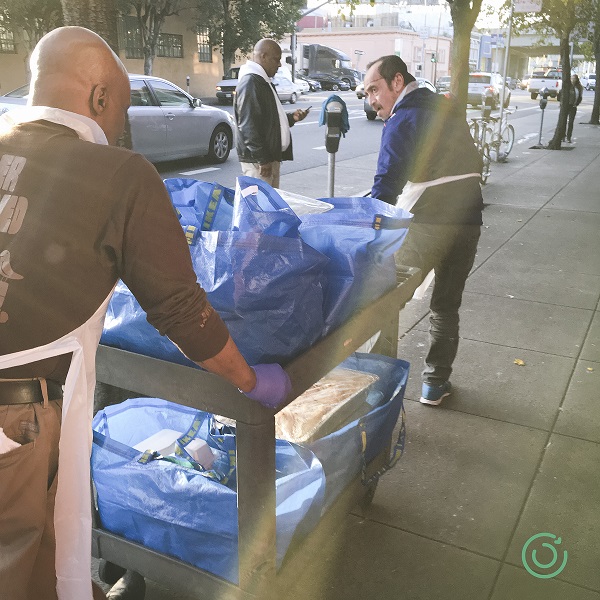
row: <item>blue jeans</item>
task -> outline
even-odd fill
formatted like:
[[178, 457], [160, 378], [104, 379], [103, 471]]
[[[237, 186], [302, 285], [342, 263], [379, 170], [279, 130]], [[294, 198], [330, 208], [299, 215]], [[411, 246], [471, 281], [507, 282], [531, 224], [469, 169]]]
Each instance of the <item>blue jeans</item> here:
[[424, 383], [439, 385], [448, 380], [452, 371], [452, 365], [457, 353], [459, 336], [459, 309], [466, 280], [473, 265], [480, 233], [480, 225], [448, 225], [412, 223], [402, 246], [395, 256], [396, 264], [421, 268], [423, 279], [433, 268], [435, 273], [434, 285], [430, 305], [430, 323], [429, 334], [430, 348], [425, 360], [425, 367], [422, 374]]

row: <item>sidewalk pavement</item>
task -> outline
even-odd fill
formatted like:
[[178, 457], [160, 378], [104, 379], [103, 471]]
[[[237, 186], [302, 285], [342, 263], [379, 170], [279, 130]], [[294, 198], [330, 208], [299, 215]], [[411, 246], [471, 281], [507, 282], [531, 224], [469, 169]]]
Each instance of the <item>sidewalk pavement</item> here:
[[[401, 314], [399, 356], [412, 364], [406, 399], [407, 443], [402, 461], [380, 480], [372, 505], [363, 513], [358, 507], [297, 578], [284, 597], [291, 600], [359, 599], [428, 600], [600, 600], [600, 277], [600, 128], [576, 123], [576, 145], [565, 151], [534, 150], [504, 164], [493, 164], [488, 186], [484, 186], [484, 225], [476, 261], [465, 290], [461, 312], [461, 341], [452, 379], [454, 391], [439, 407], [420, 405], [420, 372], [427, 347], [428, 299], [411, 301]], [[336, 193], [339, 197], [369, 187], [377, 157], [373, 155], [338, 163]], [[327, 173], [324, 166], [310, 171], [282, 176], [282, 189], [302, 189], [302, 182]], [[552, 574], [568, 557], [563, 570], [553, 578], [538, 578], [525, 570], [521, 552], [528, 539], [540, 532], [560, 537], [537, 538], [529, 547], [527, 562], [540, 575]], [[163, 600], [182, 597], [149, 582], [146, 600]], [[552, 563], [548, 568], [536, 567], [530, 552], [535, 548], [538, 564]]]

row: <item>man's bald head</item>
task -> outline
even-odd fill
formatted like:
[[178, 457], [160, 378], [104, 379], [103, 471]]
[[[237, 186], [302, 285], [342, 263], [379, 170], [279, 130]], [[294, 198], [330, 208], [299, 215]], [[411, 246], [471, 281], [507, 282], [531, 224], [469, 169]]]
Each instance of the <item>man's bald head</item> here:
[[281, 49], [278, 43], [271, 39], [265, 38], [257, 42], [253, 51], [253, 61], [261, 65], [269, 77], [273, 77], [277, 71], [281, 63]]
[[115, 143], [122, 131], [130, 97], [129, 80], [125, 68], [120, 60], [103, 39], [95, 33], [82, 27], [63, 27], [54, 30], [43, 37], [33, 51], [30, 61], [32, 75], [30, 99], [30, 104], [56, 107], [89, 117], [96, 121], [104, 131], [110, 143]]

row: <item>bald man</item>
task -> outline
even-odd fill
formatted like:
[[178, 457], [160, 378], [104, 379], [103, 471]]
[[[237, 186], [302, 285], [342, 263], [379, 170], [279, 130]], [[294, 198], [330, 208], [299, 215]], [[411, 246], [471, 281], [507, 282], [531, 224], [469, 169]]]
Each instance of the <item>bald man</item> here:
[[264, 180], [273, 187], [279, 187], [280, 179], [280, 162], [293, 159], [290, 127], [307, 116], [308, 110], [297, 109], [292, 113], [285, 113], [271, 80], [281, 65], [281, 48], [275, 40], [265, 38], [256, 43], [253, 52], [253, 60], [249, 60], [240, 69], [234, 107], [235, 120], [237, 125], [236, 148], [241, 165], [243, 174]]
[[153, 166], [138, 154], [112, 146], [121, 135], [130, 101], [129, 79], [121, 62], [99, 35], [80, 27], [66, 27], [54, 30], [40, 41], [31, 57], [32, 82], [29, 106], [0, 116], [0, 472], [0, 597], [15, 600], [91, 600], [90, 562], [91, 530], [89, 483], [90, 426], [95, 375], [94, 359], [108, 300], [119, 277], [127, 284], [147, 312], [148, 320], [196, 363], [228, 380], [251, 398], [273, 408], [290, 393], [290, 380], [279, 364], [249, 367], [196, 281], [187, 244], [163, 183]]

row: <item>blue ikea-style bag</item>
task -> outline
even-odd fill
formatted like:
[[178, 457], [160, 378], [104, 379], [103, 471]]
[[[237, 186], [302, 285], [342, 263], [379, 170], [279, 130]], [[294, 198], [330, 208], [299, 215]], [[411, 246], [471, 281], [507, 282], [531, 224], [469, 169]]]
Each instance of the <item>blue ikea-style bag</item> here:
[[[132, 447], [163, 428], [186, 432], [194, 420], [201, 422], [196, 435], [207, 442], [215, 452], [223, 451], [235, 460], [235, 435], [212, 431], [214, 424], [212, 415], [163, 400], [139, 397], [98, 411], [93, 421], [94, 437], [91, 462], [93, 478], [98, 496], [98, 507], [103, 528], [155, 550], [178, 558], [238, 584], [237, 521], [237, 494], [235, 490], [235, 461], [225, 483], [220, 472], [198, 470], [181, 460], [147, 459], [147, 453], [136, 450]], [[276, 440], [276, 478], [277, 556], [280, 564], [294, 535], [302, 535], [314, 528], [322, 509], [325, 481], [322, 466], [310, 450], [281, 440]]]
[[412, 216], [409, 212], [368, 196], [367, 197], [325, 198], [319, 199], [334, 205], [332, 210], [319, 214], [303, 215], [300, 233], [304, 241], [328, 257], [330, 261], [326, 269], [327, 285], [324, 309], [325, 321], [325, 333], [344, 322], [355, 312], [381, 296], [396, 285], [396, 273], [393, 255], [400, 247], [407, 233]]
[[[241, 178], [231, 207], [232, 191], [217, 185], [178, 179], [164, 182], [171, 194], [189, 243], [192, 261], [199, 285], [207, 292], [208, 299], [224, 320], [241, 353], [250, 364], [287, 361], [308, 348], [321, 336], [324, 328], [323, 311], [325, 274], [328, 258], [304, 242], [298, 234], [299, 219], [274, 190], [262, 181], [251, 178]], [[108, 308], [101, 343], [189, 366], [194, 366], [167, 337], [161, 336], [146, 320], [146, 315], [126, 286], [119, 281]], [[214, 230], [217, 224], [228, 227], [224, 230]]]

